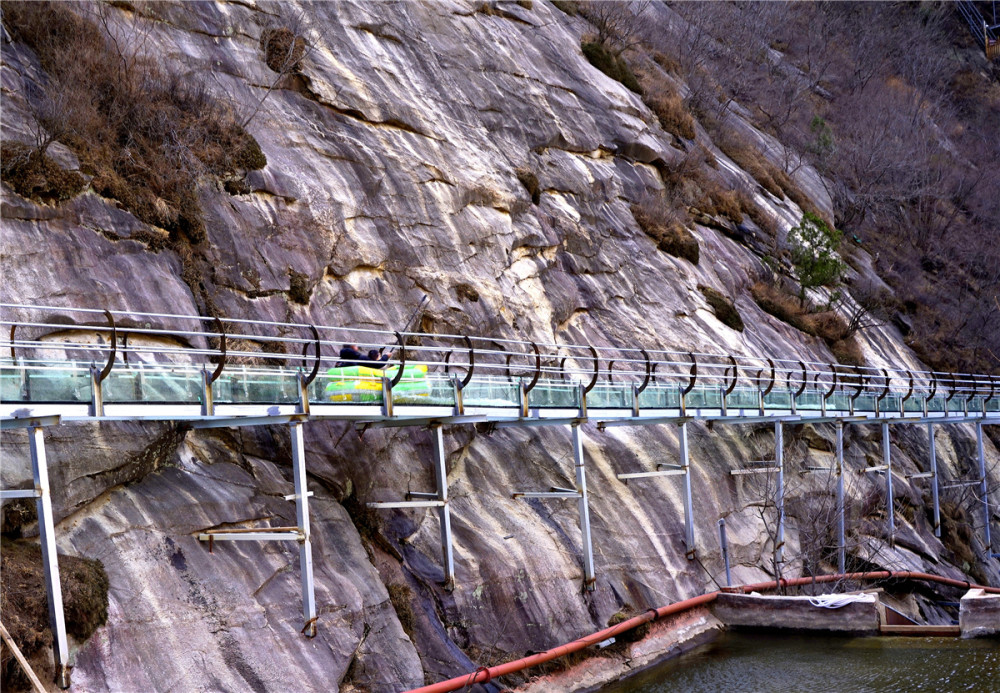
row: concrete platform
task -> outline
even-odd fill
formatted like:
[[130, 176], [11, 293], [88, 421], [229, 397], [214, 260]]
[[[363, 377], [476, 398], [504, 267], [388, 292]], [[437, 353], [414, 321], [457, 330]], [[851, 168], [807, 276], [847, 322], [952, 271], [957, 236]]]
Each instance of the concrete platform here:
[[850, 635], [874, 635], [879, 633], [880, 620], [878, 594], [866, 593], [851, 595], [857, 599], [836, 609], [813, 605], [809, 596], [780, 596], [756, 594], [739, 594], [721, 593], [711, 608], [716, 617], [731, 628], [758, 628], [809, 631], [821, 631]]
[[960, 600], [959, 622], [961, 630], [961, 637], [968, 638], [991, 636], [1000, 637], [1000, 594], [989, 594], [980, 589], [971, 589]]

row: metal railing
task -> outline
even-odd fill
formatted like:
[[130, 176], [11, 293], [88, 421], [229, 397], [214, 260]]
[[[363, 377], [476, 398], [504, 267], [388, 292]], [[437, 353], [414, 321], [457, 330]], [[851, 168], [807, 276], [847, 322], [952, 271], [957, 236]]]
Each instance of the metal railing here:
[[[395, 352], [386, 363], [357, 365], [385, 366], [390, 388], [396, 388], [417, 365], [430, 388], [422, 397], [452, 399], [456, 390], [493, 387], [502, 392], [497, 405], [510, 404], [518, 387], [544, 406], [546, 392], [552, 406], [576, 406], [572, 400], [553, 395], [560, 392], [605, 393], [606, 406], [633, 407], [642, 399], [653, 402], [655, 393], [676, 392], [678, 407], [690, 402], [725, 408], [729, 403], [750, 408], [778, 401], [848, 399], [851, 410], [920, 410], [919, 402], [940, 411], [986, 410], [1000, 404], [1000, 379], [993, 375], [860, 366], [756, 356], [669, 350], [650, 346], [625, 348], [451, 334], [435, 334], [242, 319], [10, 304], [0, 304], [4, 311], [0, 365], [5, 401], [70, 401], [84, 398], [64, 393], [101, 385], [119, 401], [198, 401], [204, 379], [237, 400], [289, 402], [296, 401], [296, 381], [302, 381], [313, 401], [329, 401], [330, 381], [382, 379], [374, 374], [346, 376], [337, 371], [320, 372], [337, 364], [340, 345], [355, 344], [362, 349], [392, 348]], [[12, 311], [22, 319], [9, 319]]]

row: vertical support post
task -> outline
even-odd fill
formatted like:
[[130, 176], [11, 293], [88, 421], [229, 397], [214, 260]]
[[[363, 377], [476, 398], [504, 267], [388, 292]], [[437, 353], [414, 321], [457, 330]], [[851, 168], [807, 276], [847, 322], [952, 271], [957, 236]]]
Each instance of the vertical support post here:
[[88, 414], [92, 417], [101, 417], [104, 415], [103, 408], [103, 394], [102, 381], [100, 375], [100, 371], [95, 365], [91, 365], [90, 372], [91, 400]]
[[986, 550], [988, 556], [992, 555], [992, 547], [990, 521], [990, 515], [988, 495], [988, 487], [986, 471], [983, 437], [983, 422], [976, 422], [977, 449], [979, 472], [981, 485], [980, 489], [983, 497], [984, 527], [984, 539]]
[[681, 466], [683, 471], [684, 485], [685, 538], [686, 557], [690, 560], [695, 559], [695, 546], [691, 483], [689, 447], [688, 439], [687, 422], [680, 423], [680, 448]]
[[35, 488], [38, 494], [36, 505], [46, 587], [47, 591], [50, 629], [53, 635], [53, 646], [56, 675], [55, 681], [60, 688], [65, 689], [70, 686], [70, 672], [68, 664], [69, 655], [55, 537], [54, 525], [42, 427], [34, 427], [29, 430], [29, 444]]
[[304, 626], [302, 632], [309, 638], [315, 637], [317, 631], [316, 622], [316, 611], [308, 502], [308, 493], [304, 449], [303, 425], [300, 421], [290, 424], [294, 485], [298, 531], [302, 537], [299, 542], [301, 591], [302, 595]]
[[443, 430], [441, 424], [432, 424], [431, 429], [435, 461], [435, 475], [437, 495], [438, 500], [444, 503], [438, 509], [440, 526], [445, 588], [450, 591], [454, 588], [455, 581], [454, 570], [454, 563], [450, 517], [450, 508], [448, 504], [448, 488], [446, 464], [443, 439]]
[[576, 475], [576, 486], [580, 496], [578, 503], [583, 542], [584, 564], [584, 586], [587, 591], [593, 591], [595, 587], [595, 575], [587, 489], [586, 485], [585, 464], [581, 433], [578, 422], [571, 425]]
[[940, 539], [941, 535], [940, 506], [939, 503], [939, 482], [937, 470], [936, 447], [933, 424], [928, 422], [929, 451], [932, 486], [933, 515], [934, 535]]
[[843, 421], [838, 420], [836, 426], [836, 466], [837, 482], [836, 495], [837, 529], [838, 573], [846, 573], [846, 553], [845, 520], [844, 479], [843, 466], [844, 460]]
[[517, 393], [518, 397], [519, 415], [522, 418], [527, 418], [529, 414], [528, 394], [526, 388], [523, 378], [518, 378]]
[[728, 543], [726, 533], [726, 527], [725, 518], [720, 518], [718, 522], [720, 534], [720, 542], [725, 569], [726, 583], [727, 587], [732, 586], [731, 578], [730, 565], [728, 551]]
[[883, 461], [886, 466], [886, 477], [887, 509], [889, 529], [889, 543], [890, 547], [895, 547], [895, 529], [893, 484], [889, 424], [884, 422], [881, 424], [882, 432], [882, 443]]
[[783, 561], [784, 532], [785, 526], [784, 487], [783, 446], [783, 424], [778, 420], [775, 424], [775, 459], [778, 470], [777, 475], [776, 501], [777, 513], [777, 523], [776, 542], [774, 548], [776, 567], [779, 571]]

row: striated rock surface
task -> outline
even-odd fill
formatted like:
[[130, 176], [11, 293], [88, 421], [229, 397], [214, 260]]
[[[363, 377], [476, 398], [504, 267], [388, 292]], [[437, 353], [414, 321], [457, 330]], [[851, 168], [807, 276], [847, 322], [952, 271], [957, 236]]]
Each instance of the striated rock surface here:
[[[477, 11], [482, 2], [175, 3], [141, 6], [150, 23], [147, 54], [250, 110], [274, 80], [257, 44], [262, 26], [300, 14], [312, 33], [300, 75], [279, 81], [249, 125], [269, 163], [249, 177], [251, 193], [231, 196], [207, 180], [198, 188], [209, 240], [197, 249], [204, 272], [194, 284], [184, 277], [187, 259], [169, 249], [151, 250], [140, 230], [158, 233], [92, 191], [57, 206], [37, 205], [2, 187], [3, 302], [176, 313], [211, 312], [236, 318], [398, 329], [426, 292], [431, 298], [421, 329], [556, 342], [665, 348], [834, 361], [824, 344], [761, 312], [747, 291], [763, 270], [759, 256], [711, 227], [695, 226], [702, 259], [697, 267], [660, 251], [635, 223], [629, 204], [663, 187], [658, 168], [684, 154], [637, 96], [590, 66], [578, 47], [589, 25], [538, 0], [529, 8], [504, 1], [496, 14]], [[727, 517], [734, 581], [764, 580], [766, 529], [751, 501], [756, 490], [727, 474], [768, 440], [766, 432], [692, 426], [698, 561], [684, 558], [681, 485], [670, 479], [624, 485], [614, 476], [675, 458], [678, 440], [673, 427], [602, 431], [584, 426], [598, 587], [582, 591], [581, 542], [575, 502], [513, 501], [511, 491], [573, 485], [568, 430], [500, 430], [487, 437], [467, 426], [445, 429], [458, 587], [442, 589], [437, 515], [416, 511], [359, 512], [362, 502], [391, 499], [432, 486], [430, 434], [399, 429], [369, 431], [361, 440], [348, 425], [323, 422], [306, 425], [319, 622], [317, 639], [302, 638], [297, 554], [294, 545], [233, 542], [209, 552], [195, 537], [204, 528], [264, 521], [276, 526], [294, 524], [287, 431], [279, 428], [208, 434], [135, 423], [60, 427], [46, 431], [60, 550], [103, 560], [111, 582], [109, 623], [75, 652], [74, 690], [400, 690], [563, 642], [597, 629], [626, 604], [639, 610], [702, 592], [724, 579], [715, 522]], [[927, 484], [905, 476], [926, 469], [926, 430], [895, 427], [896, 494], [905, 505], [895, 549], [885, 543], [883, 483], [872, 475], [849, 474], [851, 547], [874, 566], [1000, 581], [996, 564], [976, 564], [975, 543], [946, 533], [944, 545], [930, 530]], [[3, 44], [3, 139], [28, 140], [24, 85], [37, 77], [30, 51]], [[788, 557], [802, 555], [801, 526], [823, 506], [830, 482], [813, 473], [790, 481]], [[972, 428], [958, 425], [937, 431], [943, 483], [974, 476]], [[893, 327], [864, 332], [862, 348], [871, 365], [920, 366]], [[803, 466], [830, 466], [833, 430], [819, 425], [800, 438], [788, 433]], [[31, 479], [24, 438], [3, 434], [4, 487]], [[748, 329], [738, 334], [717, 320], [697, 285], [704, 284], [734, 298]], [[848, 466], [857, 471], [878, 451], [878, 430], [847, 429]], [[755, 186], [786, 229], [801, 211]], [[400, 619], [386, 588], [409, 589], [412, 616]], [[804, 167], [795, 176], [826, 210], [816, 173]], [[537, 205], [515, 174], [523, 166], [536, 173], [540, 191]], [[307, 303], [292, 301], [291, 277], [304, 274]], [[122, 2], [111, 21], [130, 22], [135, 11]], [[750, 178], [715, 151], [731, 176]], [[987, 465], [995, 470], [1000, 454], [987, 443]], [[673, 16], [657, 4], [656, 22]]]

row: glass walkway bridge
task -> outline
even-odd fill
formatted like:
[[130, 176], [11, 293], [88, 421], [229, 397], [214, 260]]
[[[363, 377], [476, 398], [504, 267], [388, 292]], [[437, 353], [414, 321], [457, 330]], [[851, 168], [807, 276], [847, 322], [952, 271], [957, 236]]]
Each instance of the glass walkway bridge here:
[[[289, 540], [299, 542], [305, 634], [315, 635], [316, 623], [302, 425], [309, 421], [350, 420], [362, 433], [370, 427], [427, 426], [433, 432], [435, 491], [408, 494], [404, 501], [371, 503], [380, 508], [436, 510], [440, 518], [444, 583], [451, 587], [455, 579], [442, 425], [488, 423], [499, 428], [562, 425], [571, 429], [577, 487], [513, 493], [520, 498], [575, 499], [579, 505], [585, 586], [595, 583], [581, 423], [596, 423], [598, 431], [614, 426], [673, 425], [679, 428], [679, 463], [617, 475], [623, 480], [678, 476], [684, 484], [686, 554], [695, 557], [694, 525], [687, 433], [691, 421], [710, 421], [723, 424], [772, 423], [775, 429], [775, 459], [731, 473], [764, 473], [777, 475], [779, 546], [784, 540], [783, 426], [832, 422], [837, 432], [836, 460], [839, 568], [844, 573], [843, 426], [881, 425], [884, 464], [862, 470], [885, 476], [890, 543], [894, 533], [889, 425], [922, 424], [929, 428], [929, 470], [910, 477], [932, 484], [935, 534], [941, 534], [934, 424], [970, 423], [977, 429], [978, 476], [967, 483], [977, 485], [985, 514], [985, 546], [992, 546], [982, 426], [1000, 422], [1000, 378], [994, 375], [851, 366], [768, 357], [582, 344], [559, 344], [463, 335], [398, 332], [291, 323], [0, 303], [0, 423], [4, 429], [28, 428], [35, 487], [0, 491], [1, 498], [36, 498], [49, 593], [59, 592], [42, 430], [59, 423], [116, 420], [181, 422], [192, 428], [288, 424], [292, 443], [297, 526], [202, 532], [199, 540]], [[345, 343], [392, 354], [387, 364], [338, 364], [337, 353]], [[67, 652], [60, 597], [52, 609], [57, 664], [68, 687]]]

